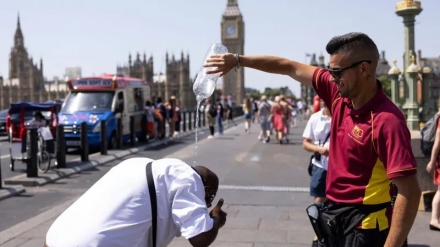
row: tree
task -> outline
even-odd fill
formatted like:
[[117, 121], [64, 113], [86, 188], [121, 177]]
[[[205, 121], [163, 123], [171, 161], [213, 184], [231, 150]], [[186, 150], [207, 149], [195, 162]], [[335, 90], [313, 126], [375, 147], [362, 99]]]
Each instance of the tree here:
[[391, 97], [391, 81], [387, 75], [381, 75], [379, 78], [379, 79], [382, 83], [384, 92], [390, 99]]
[[265, 95], [269, 98], [273, 97], [271, 98], [273, 98], [281, 94], [281, 91], [278, 87], [278, 89], [269, 88], [264, 92], [264, 96]]
[[261, 95], [261, 93], [259, 92], [250, 92], [252, 93], [248, 93], [247, 96], [248, 97], [250, 97], [252, 99], [260, 99]]

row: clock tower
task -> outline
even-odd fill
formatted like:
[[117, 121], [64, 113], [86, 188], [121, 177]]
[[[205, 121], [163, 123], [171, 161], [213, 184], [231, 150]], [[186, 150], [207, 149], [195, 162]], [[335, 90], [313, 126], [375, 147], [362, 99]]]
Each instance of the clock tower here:
[[[222, 42], [227, 48], [230, 53], [238, 54], [243, 55], [244, 51], [244, 25], [243, 18], [238, 7], [237, 0], [228, 0], [226, 9], [223, 14], [222, 18], [221, 27], [221, 36]], [[231, 96], [231, 100], [238, 104], [242, 104], [245, 96], [244, 77], [244, 71], [242, 67], [238, 71], [232, 70], [226, 74], [223, 78], [223, 86], [222, 90], [224, 96]]]

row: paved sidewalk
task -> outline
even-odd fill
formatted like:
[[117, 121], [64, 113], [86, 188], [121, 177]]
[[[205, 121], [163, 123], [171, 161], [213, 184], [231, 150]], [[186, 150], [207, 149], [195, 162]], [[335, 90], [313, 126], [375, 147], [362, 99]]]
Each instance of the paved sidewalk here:
[[[227, 223], [219, 232], [217, 239], [211, 246], [215, 247], [303, 247], [310, 246], [313, 235], [308, 218], [305, 213], [305, 205], [310, 204], [310, 198], [307, 192], [289, 192], [255, 191], [220, 189], [218, 198], [223, 197], [228, 199], [231, 203], [223, 205], [225, 210], [228, 214]], [[72, 201], [69, 201], [20, 224], [0, 233], [0, 243], [7, 239], [11, 239], [0, 246], [5, 247], [31, 247], [42, 246], [46, 232], [54, 220]], [[431, 214], [424, 212], [419, 212], [414, 226], [409, 238], [410, 247], [440, 247], [440, 233], [428, 230], [428, 220]], [[176, 238], [169, 247], [191, 247], [188, 241], [182, 238]]]
[[[304, 163], [307, 158], [298, 139], [290, 145], [267, 144], [255, 143], [256, 136], [250, 135], [243, 135], [243, 124], [229, 130], [226, 135], [216, 140], [206, 141], [198, 145], [213, 149], [228, 142], [228, 148], [238, 153], [244, 150], [238, 150], [235, 145], [247, 145], [249, 149], [245, 154], [230, 154], [232, 160], [237, 160], [237, 164], [218, 166], [216, 171], [221, 179], [221, 185], [215, 202], [220, 198], [225, 198], [224, 210], [228, 213], [226, 225], [220, 231], [217, 239], [212, 246], [217, 247], [224, 247], [228, 246], [241, 247], [301, 247], [310, 246], [313, 235], [310, 224], [305, 212], [307, 205], [311, 204], [312, 200], [308, 193], [307, 183], [308, 179], [305, 175]], [[57, 216], [67, 208], [75, 199], [74, 198], [7, 229], [0, 233], [0, 247], [29, 247], [42, 246], [47, 230]], [[419, 212], [409, 238], [410, 247], [440, 247], [440, 232], [430, 231], [428, 227], [430, 212]], [[191, 247], [188, 241], [182, 238], [175, 238], [170, 247]], [[193, 148], [188, 146], [178, 152], [168, 155], [184, 156], [193, 154]], [[302, 128], [292, 129], [292, 134], [296, 139], [301, 134]], [[248, 162], [254, 158], [254, 154], [259, 154], [263, 156], [258, 158], [259, 162]], [[219, 163], [226, 161], [226, 154], [220, 153]], [[289, 166], [282, 162], [292, 161], [293, 158], [297, 164]], [[242, 178], [248, 175], [242, 184], [236, 182]], [[201, 162], [210, 157], [199, 157]], [[288, 149], [289, 155], [285, 154]]]

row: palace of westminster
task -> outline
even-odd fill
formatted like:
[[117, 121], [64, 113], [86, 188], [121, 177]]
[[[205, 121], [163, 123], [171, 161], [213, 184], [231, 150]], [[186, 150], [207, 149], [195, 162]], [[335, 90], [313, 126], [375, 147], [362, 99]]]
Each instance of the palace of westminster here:
[[[47, 81], [44, 76], [43, 60], [36, 62], [29, 56], [24, 43], [24, 38], [19, 17], [18, 17], [16, 30], [14, 36], [14, 43], [10, 53], [9, 64], [9, 77], [0, 78], [0, 109], [8, 109], [10, 103], [20, 101], [41, 102], [66, 98], [68, 91], [66, 84], [66, 79]], [[144, 53], [142, 57], [138, 52], [133, 58], [131, 54], [128, 55], [128, 64], [121, 66], [116, 66], [116, 73], [127, 76], [141, 78], [149, 83], [152, 97], [162, 97], [165, 101], [173, 95], [176, 97], [183, 108], [195, 108], [195, 97], [192, 91], [192, 85], [193, 79], [190, 74], [190, 55], [182, 53], [177, 57], [166, 53], [166, 67], [165, 74], [154, 74], [153, 57], [147, 57]], [[222, 16], [221, 27], [221, 41], [228, 49], [232, 53], [244, 54], [244, 43], [245, 33], [243, 17], [238, 6], [238, 0], [227, 0], [227, 4]], [[221, 91], [223, 95], [228, 95], [233, 102], [242, 103], [245, 96], [244, 70], [242, 69], [235, 73], [229, 73], [224, 76]], [[430, 80], [431, 98], [437, 100], [440, 96], [440, 57], [430, 58], [422, 58], [420, 49], [417, 55], [417, 64], [430, 67], [432, 71]], [[385, 52], [382, 52], [376, 76], [387, 75], [391, 67], [385, 57]], [[312, 88], [302, 86], [300, 97], [311, 105], [314, 93]], [[310, 64], [326, 68], [323, 55], [317, 58], [313, 53], [310, 57]], [[77, 69], [76, 77], [81, 76], [80, 68]], [[420, 88], [418, 95], [421, 95], [421, 86]]]

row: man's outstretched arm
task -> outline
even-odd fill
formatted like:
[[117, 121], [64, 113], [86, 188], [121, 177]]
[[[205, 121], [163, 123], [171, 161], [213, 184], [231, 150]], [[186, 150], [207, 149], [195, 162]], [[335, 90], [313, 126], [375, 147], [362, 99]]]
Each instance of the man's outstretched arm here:
[[210, 74], [220, 73], [220, 76], [223, 76], [238, 65], [238, 59], [240, 62], [240, 66], [251, 68], [265, 72], [286, 75], [296, 80], [305, 85], [311, 86], [314, 70], [315, 72], [316, 67], [305, 64], [299, 63], [295, 61], [284, 58], [273, 56], [254, 56], [240, 55], [238, 58], [236, 54], [229, 53], [223, 54], [213, 55], [205, 62], [204, 67], [209, 67], [210, 69], [206, 72]]

